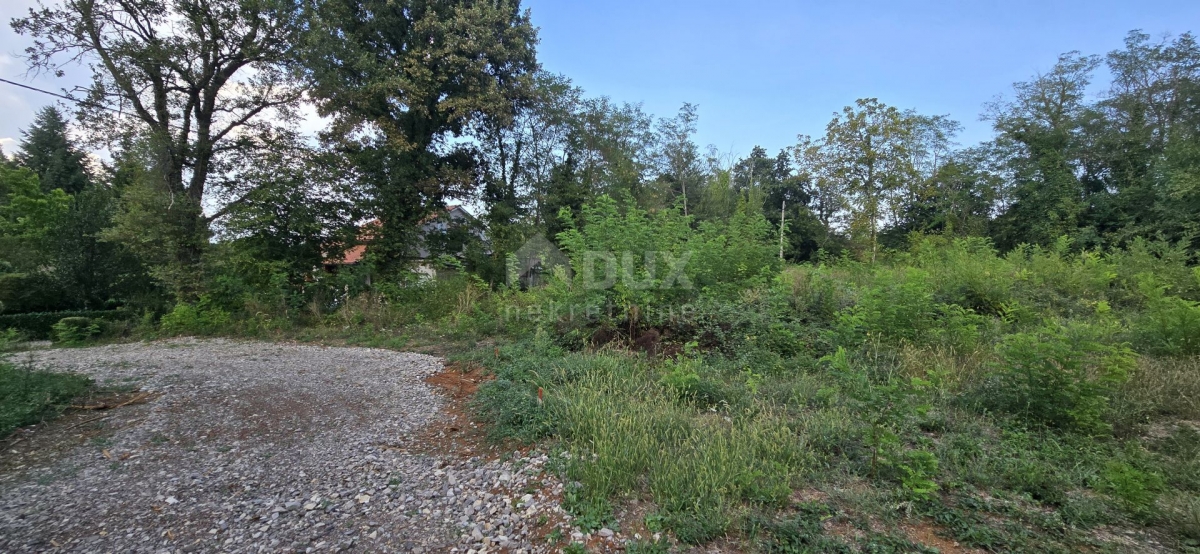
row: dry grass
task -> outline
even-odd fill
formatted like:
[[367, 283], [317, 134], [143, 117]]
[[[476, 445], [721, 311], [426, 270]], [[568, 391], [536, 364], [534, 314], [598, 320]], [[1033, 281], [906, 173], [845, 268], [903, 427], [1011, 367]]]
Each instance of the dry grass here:
[[1193, 420], [1200, 419], [1200, 357], [1178, 358], [1163, 358], [1141, 357], [1137, 371], [1112, 400], [1119, 420], [1143, 422], [1150, 418], [1167, 417]]
[[338, 320], [345, 326], [364, 325], [371, 325], [377, 328], [394, 328], [407, 322], [404, 318], [400, 317], [398, 311], [391, 308], [386, 301], [383, 295], [375, 292], [369, 292], [348, 299], [344, 307], [337, 312]]
[[1179, 534], [1188, 539], [1195, 541], [1200, 541], [1200, 498], [1183, 494], [1178, 494], [1167, 498], [1162, 501], [1165, 511], [1171, 524]]

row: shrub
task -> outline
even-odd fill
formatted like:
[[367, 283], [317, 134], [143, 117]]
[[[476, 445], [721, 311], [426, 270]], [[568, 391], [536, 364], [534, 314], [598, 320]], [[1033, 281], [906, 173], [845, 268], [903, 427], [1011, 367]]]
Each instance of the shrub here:
[[228, 328], [232, 320], [229, 312], [215, 306], [206, 297], [202, 297], [200, 301], [195, 304], [181, 303], [176, 305], [172, 311], [162, 317], [160, 324], [163, 332], [170, 335], [209, 335], [218, 333]]
[[1135, 365], [1136, 357], [1127, 346], [1104, 344], [1104, 330], [1092, 325], [1077, 323], [1067, 325], [1051, 323], [1034, 332], [1020, 333], [1007, 336], [997, 348], [999, 363], [996, 368], [999, 380], [990, 394], [996, 407], [1014, 414], [1027, 421], [1092, 433], [1106, 432], [1109, 428], [1105, 420], [1109, 407], [1109, 399], [1117, 388], [1127, 381]]
[[602, 315], [593, 324], [633, 327], [644, 323], [659, 324], [669, 317], [669, 309], [705, 294], [735, 299], [744, 290], [766, 284], [781, 264], [770, 242], [770, 228], [760, 213], [741, 212], [724, 222], [704, 222], [692, 229], [692, 220], [675, 209], [646, 212], [631, 201], [621, 205], [607, 195], [582, 208], [582, 225], [577, 227], [566, 211], [562, 215], [569, 228], [557, 237], [569, 257], [573, 273], [556, 272], [545, 292], [547, 299], [581, 310], [591, 309]]
[[835, 326], [838, 344], [853, 348], [873, 337], [879, 337], [891, 343], [906, 342], [916, 344], [942, 344], [958, 349], [968, 350], [974, 348], [978, 341], [984, 319], [962, 306], [941, 304], [935, 301], [929, 274], [919, 269], [908, 268], [896, 270], [880, 270], [875, 277], [875, 283], [860, 290], [858, 300], [853, 307], [840, 313]]
[[781, 282], [790, 289], [790, 298], [793, 308], [801, 317], [815, 322], [830, 323], [840, 311], [853, 305], [852, 291], [844, 275], [837, 269], [824, 266], [805, 266], [786, 267], [780, 278]]
[[55, 310], [70, 307], [70, 303], [64, 301], [67, 296], [57, 282], [42, 272], [28, 273], [5, 273], [0, 270], [0, 312], [6, 312], [26, 313], [47, 310]]
[[679, 399], [705, 409], [718, 407], [722, 404], [728, 405], [729, 398], [722, 384], [711, 379], [703, 362], [697, 355], [695, 342], [685, 345], [685, 352], [672, 359], [666, 360], [662, 365], [663, 373], [659, 383], [673, 392]]
[[1200, 300], [1200, 275], [1192, 264], [1194, 257], [1190, 252], [1190, 241], [1181, 241], [1175, 244], [1160, 240], [1150, 241], [1137, 236], [1125, 249], [1115, 249], [1107, 255], [1116, 269], [1121, 287], [1119, 300], [1126, 304], [1140, 304], [1144, 299], [1140, 291], [1140, 285], [1146, 275], [1153, 275], [1156, 281], [1163, 285], [1167, 294], [1190, 300]]
[[1026, 246], [1013, 250], [1004, 258], [1018, 269], [1016, 274], [1025, 295], [1038, 304], [1065, 313], [1071, 312], [1090, 302], [1106, 300], [1117, 277], [1117, 268], [1111, 260], [1097, 252], [1089, 251], [1072, 254], [1072, 240], [1063, 236], [1050, 248]]
[[451, 277], [443, 279], [407, 280], [393, 281], [382, 283], [378, 286], [384, 301], [397, 317], [398, 323], [405, 324], [417, 321], [436, 321], [446, 317], [458, 315], [469, 315], [482, 294], [481, 285], [477, 277], [461, 274], [456, 274]]
[[908, 450], [903, 455], [897, 466], [901, 471], [901, 484], [905, 491], [917, 498], [927, 499], [940, 487], [933, 478], [938, 473], [939, 465], [937, 458], [933, 453], [922, 450]]
[[1154, 276], [1144, 274], [1139, 277], [1139, 286], [1145, 298], [1146, 307], [1142, 314], [1134, 319], [1133, 326], [1134, 343], [1140, 351], [1153, 354], [1176, 356], [1200, 354], [1200, 304], [1167, 294], [1167, 285], [1161, 284]]
[[551, 419], [538, 398], [537, 387], [524, 383], [516, 383], [507, 379], [497, 379], [481, 385], [473, 402], [476, 418], [480, 421], [489, 425], [488, 434], [492, 440], [514, 439], [524, 442], [530, 442], [544, 437], [550, 434], [552, 430]]
[[1118, 500], [1129, 513], [1140, 520], [1146, 520], [1154, 516], [1157, 498], [1164, 488], [1163, 478], [1156, 473], [1139, 469], [1123, 461], [1109, 461], [1101, 473], [1098, 488]]
[[52, 327], [54, 343], [70, 346], [82, 344], [95, 337], [101, 333], [101, 322], [85, 317], [68, 317], [62, 319]]
[[737, 301], [704, 295], [687, 305], [681, 317], [664, 322], [663, 326], [678, 341], [695, 341], [699, 346], [733, 356], [748, 349], [763, 349], [785, 355], [797, 355], [814, 335], [813, 329], [793, 320], [786, 296], [776, 286], [746, 290]]
[[981, 314], [1000, 314], [1005, 306], [1012, 302], [1016, 269], [1007, 260], [1000, 258], [989, 240], [982, 238], [967, 238], [949, 241], [939, 237], [925, 237], [911, 246], [915, 265], [930, 273], [935, 291], [935, 297], [939, 302], [958, 305]]
[[932, 327], [937, 310], [925, 272], [912, 268], [895, 271], [879, 271], [875, 284], [860, 289], [858, 300], [853, 307], [840, 313], [836, 325], [840, 343], [845, 346], [853, 347], [865, 341], [869, 336], [876, 335], [895, 341], [924, 342], [924, 333]]
[[82, 311], [42, 312], [0, 315], [0, 329], [16, 329], [31, 339], [47, 339], [52, 338], [54, 325], [66, 317], [81, 317], [111, 321], [125, 321], [134, 317], [134, 313], [123, 310], [110, 310], [108, 311]]
[[0, 330], [0, 358], [6, 353], [15, 350], [24, 340], [24, 336], [15, 329], [9, 329], [5, 330]]

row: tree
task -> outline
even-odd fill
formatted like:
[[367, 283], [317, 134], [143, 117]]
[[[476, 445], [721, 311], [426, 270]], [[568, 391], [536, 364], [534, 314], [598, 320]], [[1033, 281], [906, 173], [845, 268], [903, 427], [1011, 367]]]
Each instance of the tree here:
[[536, 233], [547, 233], [547, 227], [557, 225], [558, 194], [566, 191], [557, 189], [556, 178], [561, 177], [570, 156], [568, 145], [582, 101], [582, 91], [563, 76], [538, 71], [534, 76], [532, 94], [518, 104], [512, 125], [494, 118], [482, 120], [472, 133], [477, 141], [483, 187], [480, 197], [487, 211], [481, 216], [487, 227], [488, 248], [486, 253], [478, 249], [469, 249], [468, 267], [489, 282], [501, 282], [506, 276], [507, 255], [515, 251]]
[[53, 259], [48, 272], [56, 287], [62, 291], [64, 302], [75, 308], [102, 309], [124, 304], [154, 290], [141, 263], [123, 243], [103, 240], [105, 230], [110, 227], [119, 207], [119, 191], [104, 183], [88, 187], [71, 197], [69, 209], [58, 225], [48, 233], [48, 252]]
[[[59, 224], [70, 208], [70, 197], [59, 188], [45, 192], [39, 184], [36, 173], [26, 168], [8, 168], [0, 167], [0, 182], [8, 193], [7, 201], [0, 208], [0, 234], [7, 237], [25, 240], [41, 240]], [[32, 266], [38, 265], [35, 260], [30, 260]]]
[[1061, 56], [1052, 70], [1029, 81], [1015, 83], [1013, 99], [997, 101], [989, 106], [987, 115], [998, 134], [992, 147], [998, 149], [1006, 160], [1005, 167], [1006, 178], [1000, 195], [1004, 208], [996, 227], [998, 245], [1009, 248], [1023, 242], [1048, 246], [1060, 237], [1074, 233], [1082, 221], [1087, 205], [1079, 177], [1084, 143], [1080, 129], [1087, 112], [1085, 93], [1098, 59], [1073, 52]]
[[1200, 180], [1195, 169], [1200, 158], [1200, 46], [1190, 33], [1152, 43], [1148, 34], [1133, 30], [1126, 38], [1124, 49], [1109, 53], [1106, 62], [1113, 79], [1106, 97], [1092, 107], [1085, 122], [1086, 135], [1089, 139], [1083, 162], [1083, 183], [1092, 200], [1087, 223], [1111, 243], [1124, 244], [1136, 236], [1159, 235], [1170, 240], [1193, 239], [1193, 247], [1200, 246], [1200, 217]]
[[911, 232], [938, 233], [956, 236], [987, 236], [999, 179], [980, 162], [979, 157], [986, 154], [982, 151], [973, 149], [958, 153], [938, 167], [937, 171], [924, 181], [923, 191], [919, 197], [905, 200], [895, 225], [889, 232], [894, 243], [899, 245], [904, 236]]
[[919, 120], [910, 112], [903, 112], [870, 98], [857, 100], [855, 106], [848, 106], [828, 124], [825, 137], [818, 143], [802, 144], [802, 154], [811, 160], [808, 165], [820, 173], [817, 182], [831, 189], [829, 196], [835, 196], [834, 190], [844, 193], [850, 207], [852, 236], [865, 232], [872, 262], [877, 254], [879, 229], [886, 223], [888, 210], [900, 197], [896, 194], [920, 177], [914, 161], [914, 142]]
[[584, 99], [574, 121], [568, 144], [570, 155], [577, 165], [574, 172], [580, 180], [580, 185], [594, 197], [605, 194], [618, 198], [628, 195], [644, 205], [653, 203], [652, 192], [645, 185], [655, 164], [656, 136], [653, 130], [653, 117], [645, 113], [640, 104], [617, 103], [606, 97]]
[[732, 168], [735, 188], [744, 192], [758, 190], [778, 183], [790, 176], [792, 170], [790, 158], [786, 153], [782, 152], [774, 158], [770, 157], [765, 149], [759, 146], [754, 146], [747, 157], [738, 161]]
[[[101, 240], [102, 231], [110, 226], [117, 209], [118, 192], [109, 182], [92, 183], [83, 168], [84, 155], [65, 137], [65, 124], [56, 109], [41, 110], [33, 127], [26, 132], [21, 154], [21, 167], [0, 168], [8, 176], [0, 179], [0, 191], [8, 191], [0, 205], [0, 257], [9, 258], [7, 266], [19, 273], [23, 300], [15, 302], [11, 296], [7, 302], [9, 309], [33, 310], [79, 308], [100, 309], [125, 300], [136, 290], [144, 287], [145, 275], [140, 265], [122, 245]], [[60, 186], [52, 187], [40, 182], [39, 171], [45, 178], [73, 189], [70, 195]]]
[[47, 106], [38, 111], [30, 128], [23, 132], [23, 139], [16, 157], [20, 164], [36, 173], [43, 191], [48, 192], [59, 188], [68, 194], [77, 194], [89, 185], [90, 179], [85, 163], [85, 154], [76, 147], [67, 135], [67, 125], [60, 111], [53, 106]]
[[681, 198], [684, 216], [689, 215], [689, 197], [697, 195], [700, 182], [704, 179], [699, 164], [699, 149], [692, 139], [698, 118], [696, 104], [685, 103], [674, 118], [664, 118], [659, 120], [658, 127], [661, 167], [662, 178], [668, 182], [673, 196]]
[[385, 267], [403, 263], [416, 245], [415, 224], [450, 198], [466, 196], [477, 184], [477, 155], [459, 138], [483, 121], [492, 120], [502, 128], [511, 124], [517, 104], [531, 93], [531, 75], [537, 68], [534, 50], [536, 31], [516, 1], [394, 0], [332, 0], [305, 4], [311, 26], [304, 44], [304, 68], [320, 113], [333, 117], [333, 133], [357, 169], [363, 186], [370, 190], [374, 210], [383, 225], [374, 243], [376, 257]]
[[528, 216], [532, 225], [541, 226], [557, 218], [557, 212], [550, 212], [546, 207], [549, 183], [554, 170], [565, 162], [568, 155], [568, 144], [582, 101], [582, 90], [574, 86], [566, 77], [539, 71], [534, 75], [532, 95], [518, 104], [516, 115], [511, 125], [493, 118], [481, 121], [473, 134], [478, 141], [485, 188], [483, 198], [493, 213], [487, 216], [489, 227], [514, 224], [518, 219]]
[[812, 199], [808, 177], [796, 175], [788, 152], [784, 150], [775, 157], [771, 173], [764, 179], [762, 209], [766, 219], [779, 233], [781, 258], [794, 262], [807, 261], [815, 258], [818, 251], [829, 246], [830, 231], [819, 221], [810, 208]]
[[[118, 137], [131, 132], [147, 134], [153, 141], [157, 185], [172, 201], [161, 206], [178, 214], [158, 221], [178, 225], [174, 256], [182, 266], [196, 267], [207, 240], [209, 222], [224, 211], [220, 208], [207, 217], [201, 209], [209, 194], [210, 176], [221, 171], [220, 160], [227, 153], [255, 148], [260, 132], [276, 125], [273, 115], [287, 118], [301, 94], [289, 69], [301, 24], [299, 6], [292, 0], [65, 0], [59, 5], [31, 10], [26, 18], [13, 20], [14, 31], [34, 37], [34, 45], [26, 50], [29, 68], [62, 75], [68, 65], [83, 60], [92, 71], [92, 83], [84, 88], [81, 115], [98, 136]], [[123, 114], [131, 114], [139, 125], [131, 127]]]
[[813, 214], [824, 228], [828, 229], [831, 234], [836, 230], [844, 228], [843, 215], [849, 210], [846, 188], [836, 175], [834, 166], [829, 154], [823, 147], [823, 143], [807, 135], [800, 135], [796, 146], [792, 150], [799, 177], [808, 183], [807, 189]]
[[58, 188], [48, 192], [43, 191], [34, 172], [28, 168], [0, 166], [0, 191], [8, 192], [0, 206], [0, 310], [19, 311], [53, 310], [66, 307], [63, 296], [57, 289], [47, 271], [53, 260], [52, 252], [54, 245], [51, 234], [63, 223], [70, 209], [71, 197]]
[[222, 302], [235, 305], [249, 299], [276, 313], [287, 314], [317, 299], [319, 305], [344, 292], [325, 284], [321, 271], [327, 259], [339, 257], [360, 233], [355, 223], [363, 219], [352, 180], [345, 177], [345, 164], [336, 153], [309, 148], [297, 137], [283, 138], [265, 164], [246, 167], [238, 176], [247, 192], [245, 200], [234, 205], [218, 223], [223, 256], [210, 262], [221, 287], [213, 293]]

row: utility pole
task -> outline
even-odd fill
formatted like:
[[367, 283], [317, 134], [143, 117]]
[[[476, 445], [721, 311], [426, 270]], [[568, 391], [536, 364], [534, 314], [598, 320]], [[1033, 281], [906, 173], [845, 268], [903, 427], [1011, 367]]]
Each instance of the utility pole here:
[[786, 212], [785, 213], [786, 205], [786, 198], [783, 198], [781, 205], [781, 217], [780, 224], [779, 247], [779, 256], [780, 260], [784, 260], [784, 235]]

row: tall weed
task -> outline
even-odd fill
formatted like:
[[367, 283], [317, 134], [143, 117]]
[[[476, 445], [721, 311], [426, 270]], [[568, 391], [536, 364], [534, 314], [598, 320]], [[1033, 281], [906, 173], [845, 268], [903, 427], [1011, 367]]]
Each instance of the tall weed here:
[[997, 382], [988, 392], [992, 404], [1027, 421], [1092, 433], [1102, 433], [1108, 431], [1109, 400], [1116, 390], [1128, 380], [1135, 367], [1136, 357], [1126, 345], [1108, 343], [1112, 333], [1105, 326], [1076, 322], [1062, 323], [1052, 322], [1035, 331], [1006, 336], [998, 347]]

